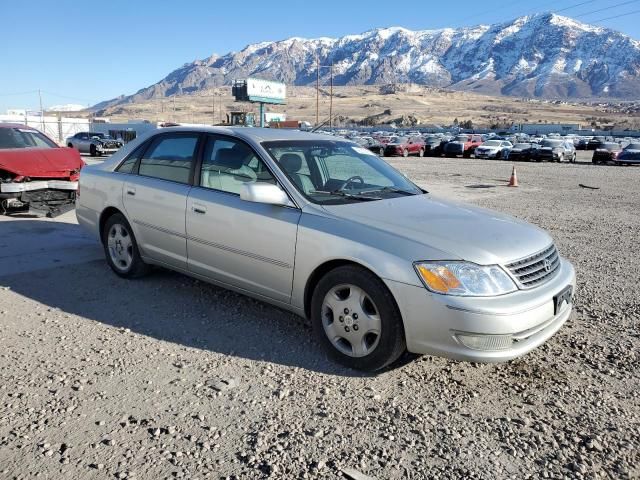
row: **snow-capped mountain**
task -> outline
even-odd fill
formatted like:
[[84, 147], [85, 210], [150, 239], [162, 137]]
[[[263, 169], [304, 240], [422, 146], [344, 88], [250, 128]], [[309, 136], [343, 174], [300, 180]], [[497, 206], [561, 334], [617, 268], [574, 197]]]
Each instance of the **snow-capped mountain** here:
[[83, 105], [77, 104], [64, 104], [62, 105], [54, 105], [44, 109], [48, 112], [75, 112], [82, 111], [88, 107]]
[[[333, 64], [334, 84], [339, 85], [414, 83], [486, 93], [548, 98], [595, 97], [639, 98], [640, 94], [640, 42], [614, 30], [585, 24], [566, 17], [546, 13], [520, 17], [510, 22], [466, 28], [414, 31], [399, 27], [375, 29], [358, 35], [349, 35], [339, 38], [319, 38], [315, 39], [291, 38], [281, 41], [252, 44], [242, 50], [189, 63], [174, 71], [161, 81], [127, 97], [123, 97], [99, 104], [95, 108], [138, 101], [155, 97], [190, 93], [229, 83], [233, 80], [252, 76], [283, 81], [295, 85], [314, 85], [316, 80], [316, 54], [322, 67]], [[327, 84], [330, 73], [328, 66], [320, 69], [321, 82]]]

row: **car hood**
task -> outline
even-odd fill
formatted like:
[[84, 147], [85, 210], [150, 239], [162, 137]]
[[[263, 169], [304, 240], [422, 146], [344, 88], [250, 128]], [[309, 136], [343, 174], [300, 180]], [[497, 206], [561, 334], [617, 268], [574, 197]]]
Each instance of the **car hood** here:
[[538, 252], [549, 246], [553, 240], [544, 230], [505, 214], [435, 197], [428, 194], [342, 205], [323, 206], [324, 210], [334, 216], [394, 234], [449, 254], [448, 258], [433, 259], [425, 258], [417, 258], [412, 260], [450, 260], [461, 259], [480, 264], [505, 264]]
[[84, 164], [79, 154], [76, 150], [69, 148], [48, 148], [44, 149], [36, 148], [22, 148], [20, 149], [0, 149], [0, 169], [4, 170], [19, 176], [35, 178], [69, 178], [74, 177]]

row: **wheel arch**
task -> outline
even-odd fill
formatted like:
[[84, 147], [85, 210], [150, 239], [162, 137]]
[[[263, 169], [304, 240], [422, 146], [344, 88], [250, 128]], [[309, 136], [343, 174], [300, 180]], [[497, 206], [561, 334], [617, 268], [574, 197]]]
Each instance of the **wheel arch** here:
[[[385, 281], [380, 275], [370, 268], [362, 263], [352, 260], [344, 258], [339, 259], [334, 259], [326, 261], [315, 268], [307, 280], [304, 291], [303, 305], [305, 317], [310, 320], [311, 316], [311, 302], [315, 288], [321, 279], [329, 272], [339, 267], [346, 266], [355, 266], [366, 270], [377, 277], [385, 286], [388, 289]], [[401, 311], [393, 293], [389, 288], [389, 292], [394, 301], [395, 305], [399, 313]]]
[[104, 227], [108, 219], [115, 214], [120, 214], [124, 216], [124, 213], [116, 207], [111, 206], [104, 209], [101, 214], [99, 220], [99, 237], [102, 242], [103, 237]]

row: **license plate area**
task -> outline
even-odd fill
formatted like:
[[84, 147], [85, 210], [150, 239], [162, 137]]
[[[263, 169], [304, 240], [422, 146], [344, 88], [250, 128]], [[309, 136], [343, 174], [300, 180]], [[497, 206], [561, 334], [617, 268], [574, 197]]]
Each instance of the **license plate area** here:
[[571, 284], [562, 290], [558, 295], [554, 296], [554, 316], [558, 314], [562, 309], [563, 303], [566, 302], [567, 306], [571, 303], [572, 296], [572, 292], [573, 288]]

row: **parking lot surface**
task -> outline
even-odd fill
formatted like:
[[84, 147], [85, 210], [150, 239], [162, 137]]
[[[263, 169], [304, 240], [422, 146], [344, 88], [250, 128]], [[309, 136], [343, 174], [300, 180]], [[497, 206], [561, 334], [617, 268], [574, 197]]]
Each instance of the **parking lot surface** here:
[[507, 188], [512, 162], [466, 159], [396, 158], [387, 160], [433, 194], [506, 212], [545, 228], [552, 234], [561, 253], [575, 264], [578, 277], [575, 312], [565, 326], [544, 346], [516, 361], [495, 365], [461, 363], [428, 356], [403, 358], [399, 364], [375, 377], [344, 369], [330, 362], [312, 339], [310, 327], [301, 319], [276, 308], [162, 269], [143, 279], [128, 282], [115, 276], [103, 260], [101, 246], [78, 227], [72, 212], [56, 219], [0, 216], [0, 478], [310, 478], [343, 478], [343, 471], [357, 471], [375, 478], [640, 478], [640, 296], [638, 243], [640, 228], [640, 168], [589, 165], [581, 151], [578, 164], [516, 164], [519, 188]]

